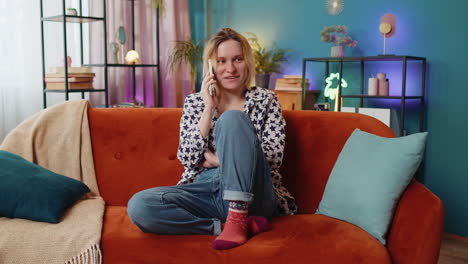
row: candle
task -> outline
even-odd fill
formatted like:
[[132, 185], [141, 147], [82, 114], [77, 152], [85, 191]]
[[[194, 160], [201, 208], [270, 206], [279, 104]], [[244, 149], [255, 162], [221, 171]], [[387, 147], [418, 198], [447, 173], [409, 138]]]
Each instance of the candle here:
[[373, 78], [369, 78], [368, 85], [368, 95], [375, 96], [378, 94], [378, 80], [379, 79], [371, 77]]

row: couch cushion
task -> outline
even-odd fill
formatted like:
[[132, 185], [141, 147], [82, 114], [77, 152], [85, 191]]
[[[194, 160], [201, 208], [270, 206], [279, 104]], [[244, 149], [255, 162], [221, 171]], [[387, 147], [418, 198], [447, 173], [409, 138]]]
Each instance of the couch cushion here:
[[402, 193], [409, 183], [422, 160], [427, 132], [413, 134], [408, 136], [396, 138], [384, 138], [356, 129], [347, 141], [341, 152], [329, 178], [324, 194], [317, 213], [347, 221], [362, 228], [385, 244], [387, 230], [393, 215], [394, 208]]
[[275, 218], [272, 222], [273, 230], [256, 236], [241, 247], [225, 251], [219, 251], [211, 249], [211, 244], [215, 237], [207, 235], [177, 236], [151, 234], [142, 232], [135, 226], [131, 222], [127, 215], [126, 207], [120, 206], [107, 206], [105, 214], [103, 232], [101, 245], [104, 263], [120, 264], [129, 263], [206, 263], [252, 263], [255, 256], [255, 263], [263, 264], [278, 263], [375, 263], [383, 264], [392, 262], [386, 248], [377, 240], [359, 228], [346, 222], [321, 215], [296, 215]]
[[37, 221], [53, 223], [58, 223], [65, 211], [77, 201], [86, 193], [90, 191], [88, 187], [83, 183], [79, 181], [51, 171], [45, 168], [31, 162], [18, 155], [5, 151], [0, 151], [0, 217], [19, 218]]
[[153, 108], [137, 109], [133, 108], [90, 108], [88, 111], [94, 160], [98, 185], [101, 194], [107, 205], [115, 205], [126, 206], [129, 199], [136, 193], [142, 190], [154, 187], [174, 185], [178, 182], [183, 171], [183, 167], [176, 157], [179, 139], [179, 121], [182, 113], [181, 109]]
[[[137, 192], [146, 189], [159, 186], [176, 185], [183, 171], [183, 167], [176, 157], [179, 140], [179, 123], [183, 109], [153, 108], [136, 109], [128, 108], [90, 108], [88, 112], [92, 141], [93, 153], [99, 190], [108, 205], [116, 205], [125, 206], [130, 198]], [[283, 176], [283, 183], [296, 199], [299, 209], [299, 213], [315, 213], [322, 196], [326, 183], [335, 162], [346, 140], [355, 128], [385, 137], [394, 137], [392, 130], [383, 123], [372, 117], [360, 114], [317, 111], [283, 111], [286, 122], [286, 147], [281, 172]]]
[[295, 198], [299, 209], [299, 213], [315, 213], [323, 194], [330, 173], [344, 144], [355, 128], [384, 137], [394, 137], [392, 130], [383, 123], [372, 117], [365, 115], [353, 113], [330, 112], [320, 111], [284, 111], [284, 115], [286, 122], [286, 139], [285, 154], [281, 171], [283, 178], [283, 183]]

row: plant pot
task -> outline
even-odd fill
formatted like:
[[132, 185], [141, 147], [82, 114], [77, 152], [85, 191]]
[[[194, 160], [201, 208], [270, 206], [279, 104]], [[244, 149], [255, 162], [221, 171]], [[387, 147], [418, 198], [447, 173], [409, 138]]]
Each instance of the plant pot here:
[[271, 74], [257, 74], [256, 77], [256, 86], [268, 89], [269, 87], [269, 83]]
[[344, 57], [345, 55], [344, 47], [342, 46], [334, 46], [332, 47], [331, 48], [331, 57]]

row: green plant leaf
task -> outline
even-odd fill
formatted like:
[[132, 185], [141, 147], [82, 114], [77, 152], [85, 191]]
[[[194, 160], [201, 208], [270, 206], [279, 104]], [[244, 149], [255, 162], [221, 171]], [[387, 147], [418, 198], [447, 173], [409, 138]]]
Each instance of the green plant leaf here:
[[159, 13], [162, 15], [166, 14], [165, 13], [165, 3], [164, 1], [166, 0], [153, 0], [151, 1], [154, 8], [158, 8], [159, 9]]
[[287, 62], [287, 58], [286, 55], [289, 50], [287, 49], [280, 48], [275, 45], [270, 49], [268, 50], [260, 45], [258, 38], [254, 33], [250, 32], [246, 32], [247, 38], [252, 48], [255, 61], [256, 72], [262, 74], [267, 74], [275, 72], [278, 73], [281, 71], [281, 66], [283, 62]]
[[186, 41], [175, 41], [174, 45], [171, 50], [168, 61], [168, 67], [170, 72], [174, 72], [180, 69], [182, 63], [187, 63], [189, 66], [192, 80], [196, 80], [197, 69], [197, 65], [202, 59], [202, 50], [201, 43], [194, 43], [191, 39]]

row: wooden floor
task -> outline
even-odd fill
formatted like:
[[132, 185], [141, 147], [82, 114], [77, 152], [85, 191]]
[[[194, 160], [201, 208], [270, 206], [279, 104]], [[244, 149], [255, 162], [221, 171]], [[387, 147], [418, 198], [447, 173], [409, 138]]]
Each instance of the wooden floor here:
[[439, 260], [437, 264], [468, 264], [468, 243], [460, 240], [453, 239], [445, 237], [442, 242]]

